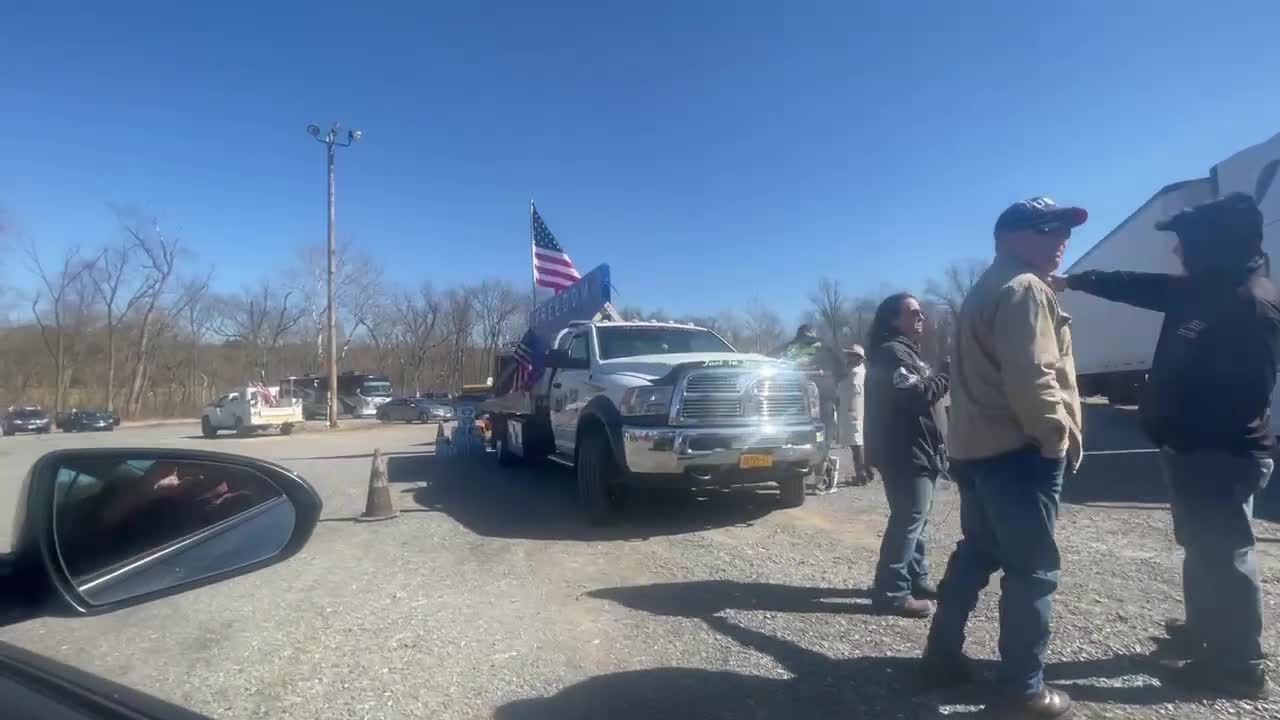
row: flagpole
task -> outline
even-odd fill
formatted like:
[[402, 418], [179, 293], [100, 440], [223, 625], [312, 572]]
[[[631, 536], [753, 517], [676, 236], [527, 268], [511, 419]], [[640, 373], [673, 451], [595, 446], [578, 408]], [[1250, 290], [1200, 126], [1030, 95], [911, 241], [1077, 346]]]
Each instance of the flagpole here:
[[531, 254], [531, 309], [537, 305], [536, 269], [533, 267], [536, 262], [536, 246], [534, 242], [534, 217], [535, 209], [534, 202], [531, 197], [529, 208], [529, 243]]

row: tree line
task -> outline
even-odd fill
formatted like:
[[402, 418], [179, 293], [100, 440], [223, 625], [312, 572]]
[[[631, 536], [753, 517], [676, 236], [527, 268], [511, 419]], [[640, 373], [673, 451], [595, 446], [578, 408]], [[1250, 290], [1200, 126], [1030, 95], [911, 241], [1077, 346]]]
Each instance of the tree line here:
[[[326, 373], [327, 270], [324, 252], [318, 247], [299, 250], [295, 266], [237, 291], [220, 288], [212, 271], [202, 270], [189, 243], [153, 217], [135, 210], [116, 209], [116, 238], [97, 247], [75, 247], [53, 256], [32, 242], [15, 252], [33, 290], [24, 294], [0, 335], [0, 387], [4, 404], [39, 404], [47, 408], [106, 407], [128, 418], [192, 416], [216, 395], [258, 378], [272, 384], [286, 376]], [[430, 284], [404, 285], [389, 281], [380, 262], [347, 242], [340, 246], [335, 292], [339, 368], [387, 373], [399, 393], [455, 391], [465, 384], [484, 382], [492, 372], [494, 355], [523, 334], [531, 293], [495, 279], [441, 288]], [[741, 351], [769, 353], [790, 338], [799, 322], [807, 322], [838, 347], [865, 340], [879, 297], [851, 294], [838, 279], [821, 278], [809, 296], [809, 310], [790, 324], [762, 298], [711, 315], [672, 315], [659, 308], [621, 307], [624, 318], [689, 322], [713, 329]], [[984, 265], [976, 260], [953, 263], [919, 295], [930, 318], [924, 349], [928, 357], [940, 359], [948, 354], [952, 316]]]

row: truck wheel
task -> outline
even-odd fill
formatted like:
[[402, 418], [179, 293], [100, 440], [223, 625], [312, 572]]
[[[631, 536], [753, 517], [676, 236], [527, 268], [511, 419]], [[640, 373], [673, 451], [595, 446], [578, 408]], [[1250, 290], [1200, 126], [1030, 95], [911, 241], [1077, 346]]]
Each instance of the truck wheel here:
[[590, 523], [597, 526], [609, 524], [617, 519], [626, 499], [626, 489], [622, 473], [616, 462], [604, 431], [593, 431], [585, 434], [582, 440], [575, 465], [580, 500]]
[[281, 425], [280, 430], [281, 434], [286, 436], [291, 435], [294, 429], [294, 425], [291, 423], [286, 423]]
[[202, 416], [201, 427], [202, 436], [206, 438], [214, 438], [217, 434], [217, 429], [213, 427], [208, 417], [206, 416]]
[[508, 467], [520, 465], [524, 459], [522, 457], [509, 450], [509, 434], [510, 423], [505, 420], [500, 420], [494, 430], [494, 435], [497, 439], [498, 457], [498, 462], [500, 466]]
[[417, 420], [420, 423], [425, 424], [429, 424], [429, 416], [425, 413], [419, 413]]
[[249, 437], [251, 430], [244, 425], [243, 418], [237, 416], [235, 423], [235, 432], [238, 437]]
[[799, 473], [792, 473], [778, 479], [780, 504], [784, 507], [789, 508], [800, 507], [805, 501], [805, 482], [808, 475]]

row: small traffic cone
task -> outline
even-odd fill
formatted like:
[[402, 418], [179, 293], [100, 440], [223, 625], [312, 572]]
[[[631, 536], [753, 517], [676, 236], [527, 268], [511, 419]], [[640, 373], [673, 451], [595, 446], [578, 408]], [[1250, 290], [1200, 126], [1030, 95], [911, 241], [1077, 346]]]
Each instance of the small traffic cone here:
[[435, 450], [437, 455], [442, 455], [447, 454], [452, 450], [450, 437], [444, 432], [444, 422], [437, 424], [437, 432], [435, 440]]
[[363, 522], [379, 521], [394, 518], [399, 515], [392, 502], [385, 460], [380, 447], [374, 451], [369, 481], [365, 512], [356, 520]]

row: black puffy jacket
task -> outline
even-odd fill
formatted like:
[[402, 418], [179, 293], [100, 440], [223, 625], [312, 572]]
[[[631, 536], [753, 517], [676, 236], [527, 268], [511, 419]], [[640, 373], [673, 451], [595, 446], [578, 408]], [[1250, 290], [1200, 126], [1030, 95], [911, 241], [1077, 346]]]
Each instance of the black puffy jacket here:
[[876, 467], [897, 469], [915, 466], [941, 470], [941, 458], [944, 452], [940, 403], [950, 388], [947, 374], [935, 373], [920, 356], [918, 346], [905, 336], [897, 336], [870, 349], [867, 359], [865, 437], [868, 463]]

